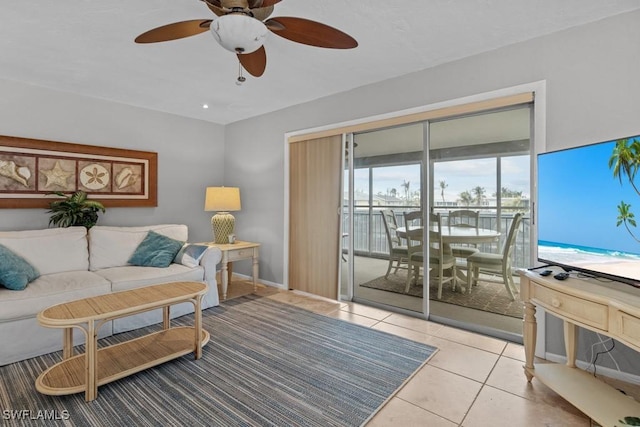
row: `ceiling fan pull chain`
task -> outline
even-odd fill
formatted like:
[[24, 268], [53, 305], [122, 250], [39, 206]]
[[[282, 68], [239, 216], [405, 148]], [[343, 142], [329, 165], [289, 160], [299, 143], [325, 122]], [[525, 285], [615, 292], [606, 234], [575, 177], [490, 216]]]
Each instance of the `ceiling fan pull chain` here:
[[246, 81], [246, 78], [243, 76], [242, 71], [243, 68], [241, 63], [239, 61], [239, 75], [235, 84], [239, 86]]

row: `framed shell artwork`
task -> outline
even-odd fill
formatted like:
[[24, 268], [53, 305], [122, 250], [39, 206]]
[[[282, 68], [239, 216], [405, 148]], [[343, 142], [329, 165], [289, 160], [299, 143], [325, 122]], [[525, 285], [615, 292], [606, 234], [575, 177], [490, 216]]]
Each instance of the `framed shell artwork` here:
[[95, 146], [4, 136], [0, 136], [0, 208], [47, 208], [53, 197], [48, 194], [55, 192], [71, 193], [80, 190], [86, 192], [90, 198], [100, 201], [107, 207], [157, 207], [157, 153], [153, 152]]

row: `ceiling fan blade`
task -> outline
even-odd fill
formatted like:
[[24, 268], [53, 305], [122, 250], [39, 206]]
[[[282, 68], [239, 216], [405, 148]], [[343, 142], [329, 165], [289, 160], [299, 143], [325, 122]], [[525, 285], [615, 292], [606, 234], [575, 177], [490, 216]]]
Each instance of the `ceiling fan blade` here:
[[265, 70], [267, 58], [266, 57], [266, 52], [264, 46], [262, 46], [257, 50], [248, 54], [237, 54], [239, 60], [244, 69], [250, 74], [255, 77], [261, 77]]
[[199, 34], [208, 31], [212, 20], [207, 19], [205, 20], [199, 19], [201, 20], [192, 20], [173, 23], [158, 27], [148, 31], [134, 38], [136, 43], [153, 43], [174, 40]]
[[295, 42], [318, 47], [341, 49], [348, 49], [358, 47], [357, 41], [347, 34], [339, 30], [324, 24], [318, 22], [296, 17], [276, 17], [265, 21], [265, 25], [274, 33], [282, 37]]

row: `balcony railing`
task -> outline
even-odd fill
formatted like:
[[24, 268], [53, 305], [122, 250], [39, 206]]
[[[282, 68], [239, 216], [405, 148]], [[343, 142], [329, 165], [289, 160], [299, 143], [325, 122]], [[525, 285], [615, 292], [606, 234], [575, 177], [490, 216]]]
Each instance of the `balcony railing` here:
[[[354, 211], [354, 230], [353, 235], [355, 255], [379, 258], [388, 258], [389, 250], [382, 217], [381, 210], [374, 210], [364, 209]], [[514, 252], [513, 268], [526, 268], [530, 266], [530, 219], [527, 214], [522, 222], [518, 235]], [[480, 251], [497, 253], [502, 247], [502, 242], [511, 224], [512, 214], [508, 213], [503, 213], [500, 218], [501, 242], [478, 244]], [[485, 229], [498, 230], [498, 219], [495, 213], [484, 213], [480, 212], [479, 227]], [[399, 226], [404, 226], [404, 217], [401, 211], [396, 210], [396, 218]], [[342, 227], [348, 230], [346, 220]], [[446, 213], [443, 219], [446, 223]]]

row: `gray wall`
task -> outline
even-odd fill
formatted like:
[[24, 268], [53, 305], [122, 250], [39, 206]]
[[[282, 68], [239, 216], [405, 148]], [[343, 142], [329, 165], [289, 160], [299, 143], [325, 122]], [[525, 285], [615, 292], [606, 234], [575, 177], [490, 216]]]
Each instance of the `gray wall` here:
[[[183, 223], [189, 225], [190, 241], [211, 240], [210, 212], [204, 212], [204, 196], [207, 185], [224, 185], [224, 127], [203, 121], [188, 119], [167, 114], [56, 91], [0, 79], [0, 134], [5, 135], [54, 141], [158, 152], [158, 208], [108, 208], [99, 220], [98, 225], [142, 225], [162, 223]], [[47, 228], [48, 224], [46, 209], [0, 209], [0, 230]]]
[[[551, 35], [531, 40], [394, 79], [372, 85], [226, 126], [225, 181], [242, 188], [243, 210], [237, 215], [241, 237], [262, 242], [261, 278], [278, 283], [283, 282], [284, 250], [284, 133], [309, 128], [421, 106], [541, 80], [547, 81], [546, 130], [547, 149], [552, 150], [591, 143], [640, 133], [640, 24], [640, 12], [632, 12]], [[559, 323], [550, 320], [548, 330], [548, 352], [564, 354]], [[622, 369], [640, 373], [640, 366], [633, 366], [630, 352], [615, 356]], [[590, 336], [584, 339], [580, 351], [583, 358], [595, 338]]]

